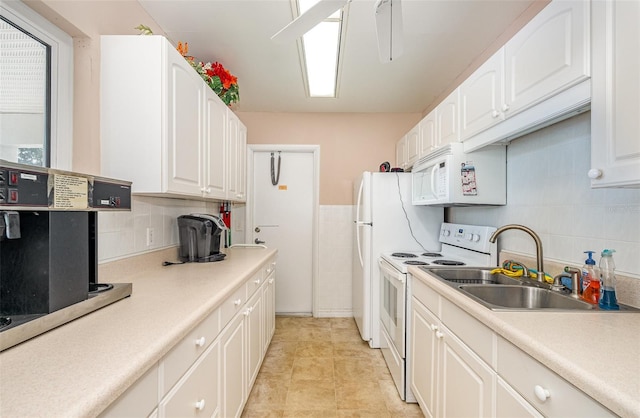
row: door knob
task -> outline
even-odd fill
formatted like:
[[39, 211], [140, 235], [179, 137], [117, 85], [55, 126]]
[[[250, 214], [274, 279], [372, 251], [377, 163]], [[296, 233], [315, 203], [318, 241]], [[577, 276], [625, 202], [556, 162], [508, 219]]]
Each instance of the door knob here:
[[254, 241], [255, 244], [263, 244], [266, 242], [262, 240], [259, 240], [257, 237]]

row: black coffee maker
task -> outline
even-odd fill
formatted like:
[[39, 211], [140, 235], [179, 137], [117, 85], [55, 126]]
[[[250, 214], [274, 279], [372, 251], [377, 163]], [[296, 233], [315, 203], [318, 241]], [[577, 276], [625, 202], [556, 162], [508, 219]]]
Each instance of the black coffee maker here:
[[221, 232], [227, 229], [223, 221], [218, 217], [214, 215], [200, 214], [192, 214], [188, 215], [183, 215], [178, 217], [179, 239], [180, 244], [179, 251], [179, 259], [184, 262], [210, 262], [223, 260], [226, 255], [220, 251]]
[[[130, 182], [108, 179], [87, 175], [13, 163], [0, 160], [0, 331], [3, 335], [0, 351], [47, 330], [51, 326], [59, 325], [113, 300], [131, 295], [130, 286], [125, 290], [118, 289], [110, 295], [100, 297], [88, 306], [76, 307], [92, 298], [92, 288], [99, 287], [97, 270], [98, 262], [98, 210], [131, 210]], [[76, 305], [73, 313], [57, 314], [71, 305]], [[51, 316], [44, 323], [40, 318], [54, 313], [58, 315], [54, 321]]]

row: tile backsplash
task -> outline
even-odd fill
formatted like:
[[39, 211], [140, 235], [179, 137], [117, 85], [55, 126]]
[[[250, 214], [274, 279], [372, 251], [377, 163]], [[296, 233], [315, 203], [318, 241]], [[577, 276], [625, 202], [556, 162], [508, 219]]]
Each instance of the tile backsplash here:
[[352, 316], [352, 260], [353, 238], [353, 205], [322, 205], [319, 211], [319, 270], [317, 287], [318, 293], [316, 300], [318, 316], [328, 317], [347, 316]]
[[[532, 228], [542, 239], [545, 259], [581, 265], [586, 257], [582, 251], [594, 249], [598, 261], [600, 251], [605, 248], [616, 249], [615, 258], [617, 271], [640, 279], [640, 189], [591, 189], [587, 173], [590, 167], [590, 111], [533, 133], [511, 142], [507, 149], [507, 206], [485, 207], [452, 208], [448, 210], [449, 222], [492, 225], [497, 227], [505, 224], [518, 223]], [[520, 231], [506, 231], [499, 239], [500, 249], [525, 254], [535, 255], [535, 247], [531, 238]], [[481, 173], [478, 173], [478, 188], [482, 187]]]
[[[177, 217], [184, 214], [197, 213], [219, 214], [218, 203], [178, 199], [132, 196], [132, 210], [128, 212], [100, 212], [98, 216], [99, 239], [98, 244], [98, 254], [100, 262], [104, 262], [169, 247], [178, 245], [178, 238]], [[151, 243], [147, 246], [147, 229], [150, 229]]]

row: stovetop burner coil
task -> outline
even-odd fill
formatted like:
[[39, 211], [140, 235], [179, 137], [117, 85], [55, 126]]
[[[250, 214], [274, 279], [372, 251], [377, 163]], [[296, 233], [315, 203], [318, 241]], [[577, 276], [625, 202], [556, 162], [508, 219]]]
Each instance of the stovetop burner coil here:
[[403, 258], [416, 258], [417, 256], [417, 255], [409, 253], [398, 252], [390, 254], [392, 257]]
[[432, 261], [433, 264], [449, 266], [460, 266], [465, 265], [465, 263], [460, 261], [450, 260], [442, 259], [444, 260], [438, 260]]
[[428, 263], [423, 261], [417, 260], [408, 260], [404, 262], [404, 264], [409, 265], [428, 265]]
[[442, 254], [434, 252], [426, 252], [422, 254], [422, 256], [429, 257], [442, 257]]

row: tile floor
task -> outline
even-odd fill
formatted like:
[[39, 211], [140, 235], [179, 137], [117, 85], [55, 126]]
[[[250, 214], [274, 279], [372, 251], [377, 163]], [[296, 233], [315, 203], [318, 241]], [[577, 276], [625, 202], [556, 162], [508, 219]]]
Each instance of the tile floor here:
[[275, 333], [242, 415], [246, 418], [261, 417], [316, 417], [320, 418], [343, 417], [423, 417], [417, 404], [407, 404], [401, 401], [379, 349], [371, 349], [361, 340], [353, 318], [343, 318], [277, 317]]

